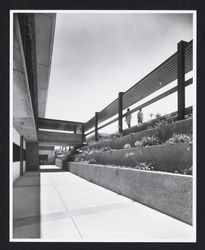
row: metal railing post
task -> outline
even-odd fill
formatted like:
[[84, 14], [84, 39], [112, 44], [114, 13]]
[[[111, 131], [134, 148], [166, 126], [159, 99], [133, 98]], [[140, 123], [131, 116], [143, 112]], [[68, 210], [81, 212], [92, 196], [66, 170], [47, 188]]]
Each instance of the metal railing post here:
[[178, 80], [177, 84], [178, 92], [178, 120], [180, 120], [184, 119], [185, 113], [185, 48], [186, 42], [184, 41], [180, 41], [177, 45], [177, 76]]
[[84, 123], [82, 126], [82, 144], [84, 142], [85, 138], [85, 132]]
[[123, 92], [119, 92], [118, 95], [118, 132], [121, 133], [123, 132], [123, 128], [122, 117], [123, 101]]
[[95, 112], [95, 141], [98, 141], [98, 112]]

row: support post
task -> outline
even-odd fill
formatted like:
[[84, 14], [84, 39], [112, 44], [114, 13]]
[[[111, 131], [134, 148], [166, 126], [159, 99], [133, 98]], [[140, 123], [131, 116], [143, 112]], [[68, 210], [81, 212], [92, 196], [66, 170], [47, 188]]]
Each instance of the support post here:
[[84, 142], [85, 138], [85, 134], [84, 123], [82, 126], [82, 144]]
[[23, 136], [20, 136], [20, 176], [23, 176], [23, 159], [24, 161], [23, 157], [24, 159], [23, 155], [24, 157], [23, 146]]
[[177, 85], [178, 89], [178, 120], [180, 120], [184, 119], [185, 113], [185, 48], [186, 42], [184, 41], [180, 41], [177, 45], [177, 75], [178, 81]]
[[76, 134], [76, 130], [77, 130], [75, 125], [74, 128], [74, 134]]
[[98, 141], [98, 112], [95, 112], [95, 141]]
[[118, 95], [118, 132], [121, 133], [123, 132], [122, 118], [123, 102], [123, 98], [122, 100], [123, 96], [123, 92], [119, 92]]

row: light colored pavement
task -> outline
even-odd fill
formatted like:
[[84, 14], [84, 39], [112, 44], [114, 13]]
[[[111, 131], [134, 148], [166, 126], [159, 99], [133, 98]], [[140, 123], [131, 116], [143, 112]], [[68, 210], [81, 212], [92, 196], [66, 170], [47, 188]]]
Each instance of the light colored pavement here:
[[13, 239], [28, 239], [39, 238], [43, 241], [113, 241], [117, 242], [124, 241], [146, 242], [153, 241], [169, 241], [167, 242], [183, 241], [187, 242], [194, 241], [194, 231], [193, 227], [143, 205], [85, 180], [71, 173], [61, 171], [57, 166], [41, 166], [42, 172], [27, 172], [25, 175], [15, 182], [13, 195], [14, 199], [13, 206], [14, 222]]

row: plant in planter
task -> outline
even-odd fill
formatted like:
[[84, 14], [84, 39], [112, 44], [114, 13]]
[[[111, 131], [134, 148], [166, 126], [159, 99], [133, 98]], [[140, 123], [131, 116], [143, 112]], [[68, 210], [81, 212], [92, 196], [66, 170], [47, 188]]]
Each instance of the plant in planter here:
[[154, 170], [154, 165], [153, 167], [152, 162], [146, 163], [148, 162], [137, 162], [137, 165], [133, 168], [140, 170], [150, 170], [148, 171]]
[[147, 146], [158, 145], [159, 143], [159, 138], [157, 136], [153, 135], [151, 136], [146, 136], [142, 138], [141, 145], [145, 147]]
[[173, 136], [166, 141], [165, 144], [171, 145], [177, 143], [190, 143], [188, 144], [192, 145], [192, 135], [190, 134], [177, 134], [173, 133]]
[[160, 118], [161, 116], [160, 112], [159, 114], [158, 112], [156, 115], [156, 118]]
[[125, 154], [125, 158], [131, 157], [135, 155], [135, 153], [133, 152], [129, 152]]
[[142, 142], [141, 141], [137, 141], [133, 144], [137, 147], [141, 147], [142, 146]]
[[113, 134], [112, 134], [110, 138], [113, 139], [115, 139], [123, 136], [123, 133], [117, 132]]
[[90, 159], [86, 161], [88, 162], [86, 163], [91, 164], [95, 164], [96, 162], [97, 161], [93, 158]]
[[181, 174], [188, 175], [192, 175], [193, 169], [191, 166], [190, 168], [186, 169], [181, 169], [174, 172], [177, 174]]
[[129, 144], [125, 144], [124, 146], [124, 150], [125, 149], [131, 148], [131, 145]]
[[106, 146], [104, 147], [103, 147], [99, 150], [104, 151], [111, 151], [112, 150], [110, 146]]

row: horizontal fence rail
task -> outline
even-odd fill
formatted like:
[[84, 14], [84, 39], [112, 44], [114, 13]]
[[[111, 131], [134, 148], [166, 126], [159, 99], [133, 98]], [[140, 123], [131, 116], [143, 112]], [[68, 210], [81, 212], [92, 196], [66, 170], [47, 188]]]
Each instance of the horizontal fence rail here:
[[[178, 79], [178, 73], [179, 69], [178, 66], [178, 54], [182, 52], [178, 51], [175, 53], [162, 63], [156, 68], [134, 85], [122, 94], [122, 110], [123, 110], [140, 101], [146, 97], [172, 82]], [[99, 124], [119, 113], [119, 97], [111, 103], [106, 107], [98, 113], [98, 124]], [[182, 41], [184, 44], [184, 72], [185, 74], [189, 72], [193, 69], [193, 40], [187, 43]], [[177, 86], [152, 99], [139, 106], [127, 113], [121, 116], [121, 118], [125, 117], [127, 114], [132, 113], [157, 101], [179, 90]], [[85, 136], [89, 135], [96, 131], [95, 127], [96, 123], [95, 115], [85, 124], [84, 129], [85, 133], [86, 131]], [[118, 117], [108, 122], [101, 126], [98, 125], [97, 131], [98, 130], [107, 126], [117, 121], [120, 118]], [[193, 79], [189, 79], [188, 81], [184, 82], [184, 87], [190, 85], [193, 81]]]

